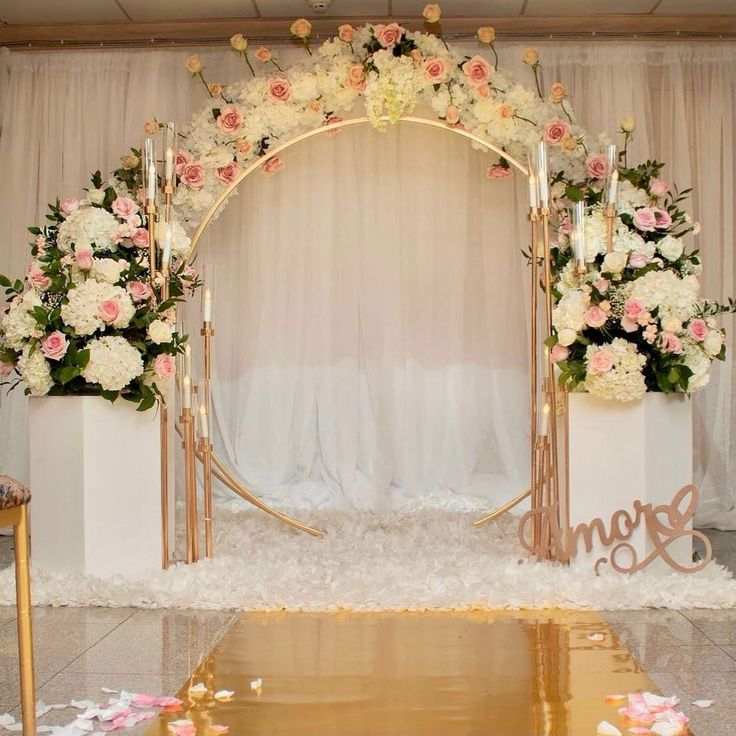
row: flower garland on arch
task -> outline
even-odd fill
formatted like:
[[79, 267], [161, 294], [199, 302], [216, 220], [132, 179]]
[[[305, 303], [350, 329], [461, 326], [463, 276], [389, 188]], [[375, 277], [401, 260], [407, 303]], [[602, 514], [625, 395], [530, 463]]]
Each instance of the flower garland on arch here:
[[[188, 71], [205, 86], [210, 99], [183, 132], [183, 144], [175, 162], [174, 266], [170, 284], [172, 300], [157, 305], [147, 290], [147, 242], [141, 196], [140, 152], [132, 148], [106, 183], [96, 171], [86, 197], [61, 200], [50, 206], [47, 226], [33, 229], [32, 258], [24, 281], [0, 277], [8, 298], [0, 325], [0, 378], [17, 372], [31, 395], [94, 392], [114, 401], [120, 395], [146, 409], [152, 407], [175, 370], [173, 358], [187, 338], [173, 330], [173, 305], [200, 285], [195, 272], [187, 264], [190, 242], [182, 225], [195, 225], [240, 171], [300, 131], [335, 122], [361, 104], [378, 130], [417, 110], [493, 142], [511, 156], [523, 160], [542, 137], [549, 144], [553, 222], [554, 330], [548, 343], [563, 386], [622, 401], [640, 398], [646, 391], [691, 392], [707, 385], [713, 360], [725, 358], [724, 332], [717, 323], [718, 314], [736, 309], [733, 299], [725, 305], [699, 297], [700, 258], [684, 239], [700, 230], [680, 205], [686, 195], [661, 180], [662, 163], [650, 161], [634, 169], [627, 166], [626, 148], [636, 125], [632, 119], [622, 120], [621, 178], [612, 254], [606, 253], [602, 195], [607, 137], [591, 140], [576, 122], [564, 84], [556, 82], [543, 94], [538, 52], [528, 48], [523, 58], [534, 76], [534, 90], [499, 68], [493, 28], [478, 28], [478, 40], [490, 53], [469, 56], [449, 47], [442, 36], [440, 6], [430, 3], [423, 12], [432, 32], [409, 31], [395, 23], [339, 27], [338, 35], [312, 51], [310, 23], [303, 18], [292, 23], [291, 33], [307, 52], [305, 61], [285, 70], [268, 47], [256, 49], [255, 61], [265, 73], [258, 75], [249, 55], [248, 41], [239, 33], [231, 38], [231, 47], [244, 58], [252, 77], [229, 85], [206, 82], [202, 60], [196, 54], [185, 61]], [[586, 202], [587, 274], [582, 281], [575, 276], [570, 241], [569, 206], [576, 201]], [[513, 175], [504, 157], [487, 169], [490, 179], [504, 179]], [[277, 156], [263, 163], [263, 173], [273, 174], [284, 166]], [[146, 133], [155, 134], [162, 126], [154, 120], [145, 124]]]

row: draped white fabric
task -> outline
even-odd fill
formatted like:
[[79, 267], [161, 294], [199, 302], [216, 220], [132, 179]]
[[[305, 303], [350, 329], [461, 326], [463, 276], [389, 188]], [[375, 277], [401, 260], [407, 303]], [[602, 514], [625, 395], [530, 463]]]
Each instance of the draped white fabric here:
[[[519, 254], [525, 232], [515, 183], [484, 181], [483, 172], [491, 158], [469, 149], [464, 141], [437, 132], [404, 127], [385, 134], [353, 129], [288, 151], [285, 170], [274, 177], [253, 176], [208, 234], [204, 253], [217, 263], [216, 403], [219, 447], [242, 476], [278, 502], [372, 507], [441, 492], [478, 495], [492, 503], [526, 483], [525, 269]], [[152, 117], [185, 121], [202, 100], [203, 88], [183, 71], [184, 50], [5, 53], [0, 61], [1, 134], [0, 167], [6, 186], [0, 202], [0, 272], [21, 273], [27, 258], [25, 226], [41, 219], [46, 201], [78, 193], [91, 169], [111, 170], [127, 146], [140, 144], [142, 120]], [[703, 222], [704, 291], [720, 299], [734, 292], [734, 128], [736, 48], [733, 44], [683, 44], [655, 46], [598, 43], [541, 45], [546, 81], [565, 80], [580, 120], [590, 131], [613, 130], [622, 114], [634, 114], [639, 122], [631, 157], [666, 159], [665, 179], [695, 188], [694, 215]], [[730, 361], [717, 365], [711, 387], [696, 398], [696, 479], [704, 488], [701, 522], [735, 527], [733, 341], [729, 330]], [[0, 455], [3, 471], [26, 476], [25, 399], [13, 394], [0, 404]], [[210, 81], [234, 80], [246, 71], [227, 50], [204, 49]], [[501, 46], [502, 63], [524, 73], [519, 45]]]

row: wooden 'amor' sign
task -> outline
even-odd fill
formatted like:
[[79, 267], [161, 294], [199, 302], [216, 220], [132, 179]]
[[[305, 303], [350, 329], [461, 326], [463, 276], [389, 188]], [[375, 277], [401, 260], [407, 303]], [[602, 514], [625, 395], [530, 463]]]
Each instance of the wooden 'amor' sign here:
[[[711, 544], [703, 533], [687, 527], [697, 509], [700, 493], [695, 485], [686, 485], [676, 493], [671, 503], [657, 506], [634, 501], [633, 511], [621, 509], [613, 513], [607, 526], [600, 517], [573, 527], [562, 528], [558, 521], [559, 515], [557, 505], [540, 506], [527, 512], [520, 520], [518, 528], [519, 539], [523, 547], [540, 559], [549, 558], [565, 563], [577, 556], [582, 542], [586, 552], [592, 552], [596, 536], [602, 547], [611, 547], [607, 557], [600, 557], [595, 564], [596, 572], [601, 564], [609, 563], [614, 570], [621, 573], [639, 572], [659, 557], [676, 571], [686, 573], [696, 572], [704, 568], [712, 558]], [[688, 567], [679, 564], [668, 552], [668, 547], [672, 542], [686, 536], [700, 539], [705, 547], [705, 556]], [[653, 550], [640, 561], [632, 544], [628, 542], [634, 531], [644, 523]], [[536, 525], [538, 532], [537, 536], [532, 533], [532, 528]], [[540, 540], [536, 544], [532, 541], [535, 536]], [[623, 561], [628, 555], [628, 565]]]

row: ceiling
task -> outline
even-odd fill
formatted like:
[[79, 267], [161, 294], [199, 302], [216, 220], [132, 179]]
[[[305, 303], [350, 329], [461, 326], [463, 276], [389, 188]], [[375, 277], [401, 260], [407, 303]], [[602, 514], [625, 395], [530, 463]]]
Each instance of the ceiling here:
[[[0, 0], [0, 21], [4, 24], [32, 24], [167, 21], [243, 18], [289, 18], [315, 15], [305, 0]], [[736, 15], [736, 0], [444, 0], [441, 4], [444, 17], [543, 17], [611, 15]], [[419, 16], [424, 4], [424, 0], [334, 0], [332, 6], [322, 17], [371, 16], [378, 18]]]

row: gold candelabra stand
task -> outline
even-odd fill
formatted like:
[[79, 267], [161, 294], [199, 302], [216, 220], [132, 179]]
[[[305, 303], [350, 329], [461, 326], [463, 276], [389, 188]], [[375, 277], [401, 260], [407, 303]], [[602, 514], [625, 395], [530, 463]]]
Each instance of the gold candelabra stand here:
[[[212, 488], [212, 446], [209, 437], [213, 427], [209, 426], [201, 438], [200, 447], [200, 454], [203, 472], [204, 515], [205, 525], [205, 557], [211, 557], [213, 553], [213, 544], [212, 519], [213, 511]], [[203, 338], [204, 356], [203, 402], [205, 412], [205, 419], [203, 423], [203, 427], [212, 416], [211, 409], [211, 362], [212, 338], [215, 334], [208, 314], [205, 314], [201, 334]]]

